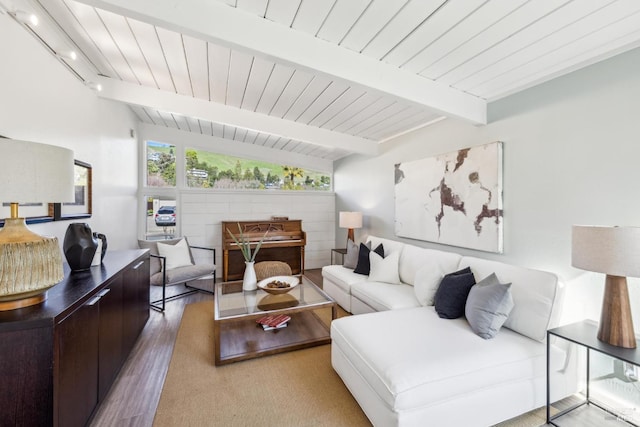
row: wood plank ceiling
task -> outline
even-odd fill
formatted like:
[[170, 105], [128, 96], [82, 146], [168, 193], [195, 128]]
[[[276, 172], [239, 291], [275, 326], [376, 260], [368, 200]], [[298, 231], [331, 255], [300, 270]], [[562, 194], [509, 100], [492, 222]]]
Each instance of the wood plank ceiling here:
[[54, 53], [65, 47], [79, 52], [79, 61], [62, 61], [83, 80], [99, 80], [109, 87], [101, 96], [128, 103], [142, 122], [332, 160], [354, 153], [376, 154], [379, 143], [452, 115], [481, 125], [487, 103], [640, 45], [640, 0], [437, 0], [165, 0], [15, 0], [19, 6], [45, 16], [45, 25], [29, 28], [40, 36]]

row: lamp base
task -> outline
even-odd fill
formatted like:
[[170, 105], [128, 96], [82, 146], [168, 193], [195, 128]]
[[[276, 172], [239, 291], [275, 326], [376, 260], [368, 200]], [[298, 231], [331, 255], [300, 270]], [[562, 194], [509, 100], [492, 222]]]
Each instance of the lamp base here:
[[604, 292], [601, 316], [597, 338], [602, 341], [611, 345], [624, 348], [636, 348], [636, 339], [634, 331], [630, 306], [627, 283], [626, 277], [606, 275]]
[[355, 242], [354, 234], [354, 230], [353, 228], [349, 228], [347, 234], [347, 240], [351, 240], [351, 241]]
[[46, 290], [44, 291], [37, 291], [37, 294], [31, 296], [27, 296], [21, 297], [17, 299], [13, 299], [8, 301], [0, 301], [0, 311], [4, 311], [13, 310], [34, 305], [40, 304], [46, 300]]
[[4, 227], [0, 231], [0, 286], [0, 310], [11, 310], [40, 303], [46, 299], [46, 290], [50, 288], [63, 279], [62, 258], [57, 238], [45, 237], [39, 235], [28, 229], [23, 218], [6, 218]]

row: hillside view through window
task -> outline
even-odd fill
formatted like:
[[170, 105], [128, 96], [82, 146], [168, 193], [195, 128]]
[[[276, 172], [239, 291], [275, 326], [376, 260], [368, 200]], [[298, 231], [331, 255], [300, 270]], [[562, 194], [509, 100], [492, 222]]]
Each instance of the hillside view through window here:
[[283, 165], [219, 154], [206, 151], [188, 148], [185, 153], [186, 177], [187, 186], [194, 188], [245, 189], [314, 190], [327, 191], [331, 189], [331, 179], [330, 174], [306, 169], [289, 165]]
[[[193, 188], [265, 190], [269, 189], [288, 190], [327, 191], [331, 190], [331, 178], [330, 173], [306, 169], [291, 165], [273, 163], [225, 155], [198, 149], [189, 148], [185, 149], [185, 182], [188, 187]], [[176, 187], [176, 145], [147, 141], [147, 187]]]

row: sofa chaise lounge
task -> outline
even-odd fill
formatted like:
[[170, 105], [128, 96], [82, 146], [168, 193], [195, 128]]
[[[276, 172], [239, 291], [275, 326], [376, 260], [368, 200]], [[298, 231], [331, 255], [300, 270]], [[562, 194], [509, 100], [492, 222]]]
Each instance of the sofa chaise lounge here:
[[[489, 426], [543, 406], [546, 402], [546, 329], [558, 322], [561, 286], [555, 274], [442, 251], [421, 248], [396, 241], [370, 236], [371, 248], [383, 245], [385, 254], [399, 253], [398, 268], [400, 284], [377, 282], [340, 265], [325, 266], [322, 271], [324, 289], [346, 310], [356, 315], [335, 320], [331, 325], [332, 347], [332, 365], [372, 423], [377, 426]], [[474, 333], [465, 317], [454, 319], [440, 319], [433, 306], [433, 284], [423, 277], [438, 277], [468, 266], [478, 281], [493, 273], [504, 283], [511, 283], [510, 289], [514, 305], [503, 326], [492, 339], [484, 339]], [[554, 344], [550, 346], [554, 389], [552, 399], [561, 399], [576, 390], [575, 367], [569, 364], [570, 350]]]

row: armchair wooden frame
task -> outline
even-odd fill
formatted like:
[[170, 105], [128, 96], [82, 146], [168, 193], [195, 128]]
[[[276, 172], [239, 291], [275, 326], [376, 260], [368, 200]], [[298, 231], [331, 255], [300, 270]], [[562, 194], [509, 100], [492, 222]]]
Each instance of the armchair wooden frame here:
[[[216, 277], [215, 259], [216, 253], [215, 248], [196, 246], [189, 245], [189, 249], [207, 250], [212, 252], [212, 258], [214, 267], [211, 271], [204, 274], [200, 273], [187, 278], [182, 277], [181, 279], [173, 282], [167, 281], [166, 257], [154, 254], [150, 254], [151, 257], [156, 258], [160, 261], [163, 278], [162, 283], [162, 298], [150, 302], [150, 307], [155, 310], [163, 313], [167, 302], [193, 294], [197, 292], [203, 292], [213, 294], [213, 287], [211, 291], [204, 289], [193, 287], [188, 285], [189, 282], [207, 277], [212, 275], [214, 285], [215, 287]], [[186, 291], [166, 297], [166, 290], [167, 286], [179, 285], [177, 284], [184, 284]]]

